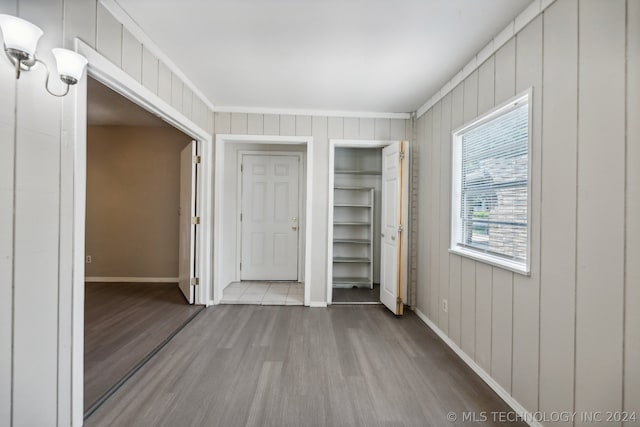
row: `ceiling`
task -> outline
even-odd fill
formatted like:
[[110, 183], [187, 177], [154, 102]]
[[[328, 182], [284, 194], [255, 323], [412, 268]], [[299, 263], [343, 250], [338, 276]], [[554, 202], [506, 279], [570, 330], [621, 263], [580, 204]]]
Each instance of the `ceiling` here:
[[175, 0], [116, 0], [119, 4], [155, 43], [216, 106], [235, 107], [307, 109], [394, 112], [410, 112], [416, 110], [529, 4], [531, 0]]
[[135, 126], [164, 127], [169, 125], [161, 119], [107, 87], [90, 77], [87, 84], [87, 125], [92, 126]]

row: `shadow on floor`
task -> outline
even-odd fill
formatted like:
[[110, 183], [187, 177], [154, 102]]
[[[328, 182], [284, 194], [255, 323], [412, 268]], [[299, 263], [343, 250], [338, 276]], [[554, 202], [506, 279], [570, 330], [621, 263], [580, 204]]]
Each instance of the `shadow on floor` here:
[[373, 289], [365, 288], [333, 288], [332, 295], [332, 303], [380, 303], [380, 285], [375, 283]]

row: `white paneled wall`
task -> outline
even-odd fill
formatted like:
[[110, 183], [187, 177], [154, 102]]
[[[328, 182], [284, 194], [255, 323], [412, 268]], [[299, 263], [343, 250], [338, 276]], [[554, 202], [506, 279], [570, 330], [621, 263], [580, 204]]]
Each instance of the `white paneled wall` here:
[[[640, 148], [638, 125], [640, 78], [640, 3], [629, 0], [558, 0], [520, 30], [416, 121], [419, 158], [419, 264], [418, 277], [418, 309], [528, 411], [637, 411], [640, 406], [640, 262]], [[448, 253], [451, 184], [451, 131], [532, 86], [533, 90], [531, 222], [531, 276], [525, 276]], [[443, 311], [442, 300], [448, 298], [448, 312]], [[588, 425], [577, 418], [575, 426]]]
[[313, 222], [312, 239], [314, 243], [311, 252], [312, 266], [311, 301], [315, 303], [326, 303], [327, 233], [327, 202], [329, 139], [375, 139], [377, 134], [381, 139], [406, 140], [411, 133], [410, 120], [396, 119], [351, 118], [296, 115], [284, 115], [244, 113], [221, 113], [215, 113], [215, 125], [214, 129], [216, 134], [237, 134], [295, 136], [313, 136], [314, 179]]

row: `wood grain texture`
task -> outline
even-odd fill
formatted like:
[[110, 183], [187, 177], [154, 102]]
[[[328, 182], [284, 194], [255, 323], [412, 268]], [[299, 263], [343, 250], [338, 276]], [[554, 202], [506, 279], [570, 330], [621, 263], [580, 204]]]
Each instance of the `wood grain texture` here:
[[[402, 426], [449, 425], [446, 416], [451, 410], [461, 416], [462, 411], [509, 411], [508, 407], [429, 329], [411, 311], [398, 319], [382, 307], [334, 307], [324, 310], [291, 307], [219, 306], [205, 311], [181, 332], [86, 422], [86, 426], [150, 425], [159, 426], [189, 425], [194, 426]], [[496, 424], [489, 422], [483, 425], [525, 425], [521, 424]]]
[[543, 104], [542, 191], [544, 202], [541, 207], [541, 228], [543, 232], [541, 242], [540, 343], [540, 411], [549, 411], [573, 410], [575, 316], [576, 210], [577, 138], [577, 122], [578, 0], [559, 0], [544, 12], [544, 59]]
[[145, 357], [203, 307], [188, 305], [176, 284], [112, 283], [88, 283], [85, 287], [85, 365], [84, 369], [85, 393], [85, 410], [95, 403], [104, 394], [120, 380]]
[[[624, 251], [625, 125], [625, 10], [626, 2], [622, 0], [604, 1], [582, 0], [579, 7], [579, 52], [578, 191], [578, 211], [576, 323], [576, 356], [575, 411], [616, 411], [622, 409]], [[603, 217], [607, 217], [607, 227], [602, 227]]]

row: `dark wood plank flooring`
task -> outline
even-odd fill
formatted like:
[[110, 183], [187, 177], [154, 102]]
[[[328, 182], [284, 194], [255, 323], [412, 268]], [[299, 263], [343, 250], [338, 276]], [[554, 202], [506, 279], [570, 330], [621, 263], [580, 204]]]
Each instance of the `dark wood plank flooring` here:
[[333, 303], [345, 303], [360, 302], [373, 303], [371, 302], [380, 303], [380, 287], [378, 284], [374, 284], [374, 289], [362, 288], [333, 288], [332, 293], [332, 297]]
[[176, 284], [116, 283], [87, 283], [85, 287], [85, 325], [84, 406], [86, 411], [162, 342], [184, 324], [189, 318], [202, 309], [202, 306], [188, 305]]
[[[404, 317], [397, 318], [381, 306], [333, 306], [327, 309], [294, 307], [223, 305], [206, 310], [197, 317], [86, 421], [86, 426], [400, 426], [432, 426], [467, 425], [461, 419], [463, 411], [509, 411], [508, 406], [409, 310]], [[452, 424], [446, 417], [451, 410], [459, 415], [458, 421]], [[490, 420], [483, 425], [495, 425]]]

